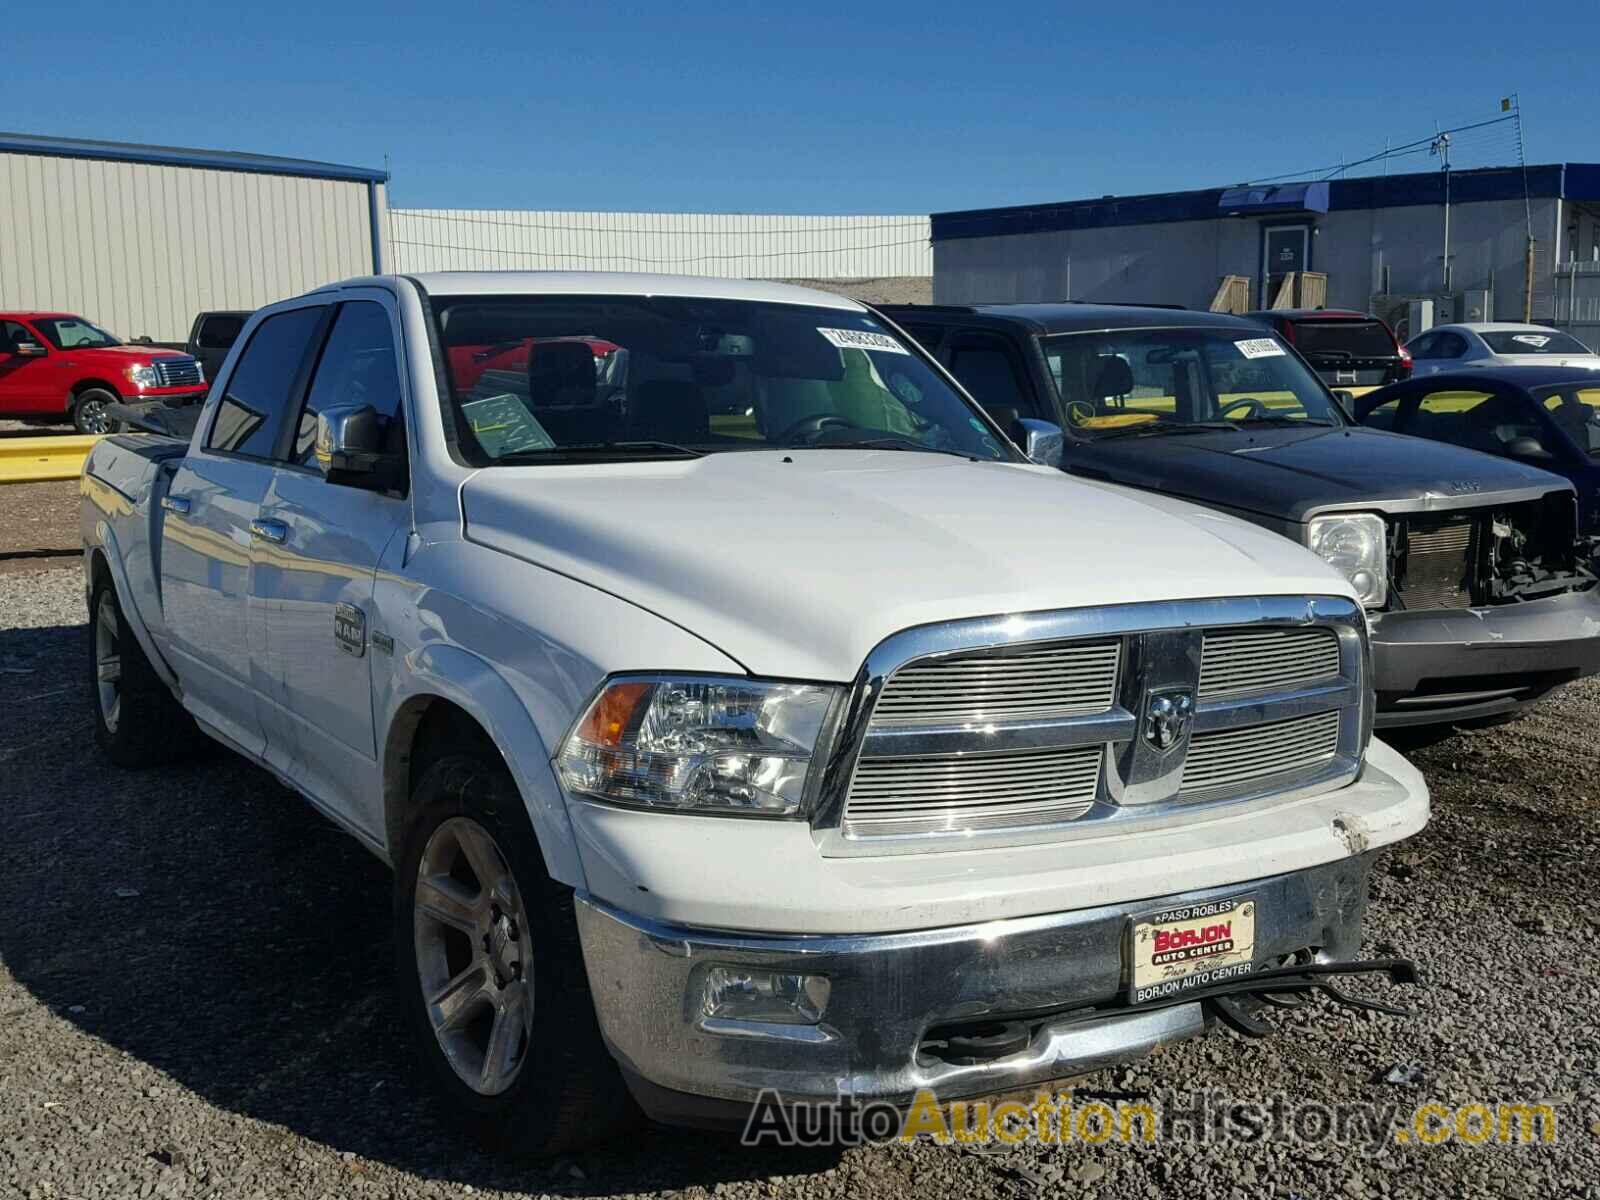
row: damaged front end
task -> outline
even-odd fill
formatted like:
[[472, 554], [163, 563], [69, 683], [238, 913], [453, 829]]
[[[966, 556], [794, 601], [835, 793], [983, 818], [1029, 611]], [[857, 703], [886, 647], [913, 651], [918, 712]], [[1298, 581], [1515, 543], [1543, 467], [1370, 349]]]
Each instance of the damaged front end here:
[[1600, 538], [1580, 535], [1576, 497], [1568, 490], [1525, 501], [1460, 510], [1456, 512], [1409, 515], [1390, 521], [1390, 572], [1395, 583], [1391, 607], [1396, 610], [1455, 609], [1520, 603], [1590, 588], [1596, 583], [1595, 566]]
[[1375, 666], [1376, 724], [1379, 729], [1495, 717], [1519, 711], [1560, 686], [1600, 671], [1600, 588], [1596, 588], [1596, 539], [1580, 532], [1575, 493], [1565, 488], [1533, 497], [1479, 498], [1474, 506], [1394, 515], [1388, 518], [1391, 586], [1385, 608], [1369, 612]]

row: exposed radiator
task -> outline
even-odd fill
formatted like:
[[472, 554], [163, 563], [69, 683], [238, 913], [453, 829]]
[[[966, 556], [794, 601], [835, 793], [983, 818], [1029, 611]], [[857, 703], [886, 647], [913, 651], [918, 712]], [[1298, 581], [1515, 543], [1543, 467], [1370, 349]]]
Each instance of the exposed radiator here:
[[1459, 519], [1452, 522], [1426, 525], [1414, 521], [1408, 526], [1406, 555], [1398, 580], [1397, 593], [1406, 609], [1446, 609], [1471, 607], [1471, 581], [1477, 522]]

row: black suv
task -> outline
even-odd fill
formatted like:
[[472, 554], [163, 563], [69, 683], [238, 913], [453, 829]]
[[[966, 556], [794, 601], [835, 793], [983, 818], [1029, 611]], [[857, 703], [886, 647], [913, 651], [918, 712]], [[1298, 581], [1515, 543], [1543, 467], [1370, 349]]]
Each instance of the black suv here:
[[1330, 388], [1349, 392], [1352, 398], [1370, 390], [1409, 378], [1413, 368], [1412, 359], [1385, 322], [1375, 316], [1350, 310], [1293, 309], [1256, 311], [1245, 316], [1269, 326], [1290, 342]]
[[[1575, 495], [1570, 482], [1525, 464], [1356, 425], [1287, 340], [1248, 318], [1162, 309], [1063, 303], [970, 306], [883, 306], [882, 313], [930, 351], [1018, 442], [1028, 441], [1027, 418], [1062, 426], [1065, 444], [1058, 466], [1073, 474], [1155, 491], [1212, 507], [1281, 533], [1305, 545], [1350, 579], [1371, 617], [1379, 726], [1414, 725], [1510, 713], [1560, 684], [1600, 670], [1600, 589], [1587, 569], [1591, 548], [1580, 546]], [[1095, 520], [1088, 511], [1065, 519]]]

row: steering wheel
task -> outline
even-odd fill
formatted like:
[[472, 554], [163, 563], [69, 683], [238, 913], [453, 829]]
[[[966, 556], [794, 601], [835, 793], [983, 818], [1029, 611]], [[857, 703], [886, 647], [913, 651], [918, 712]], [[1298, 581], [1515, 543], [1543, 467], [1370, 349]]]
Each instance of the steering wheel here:
[[1226, 419], [1235, 419], [1230, 414], [1236, 409], [1242, 407], [1246, 408], [1245, 417], [1264, 416], [1269, 415], [1269, 411], [1264, 403], [1255, 397], [1244, 397], [1232, 401], [1223, 407], [1222, 414]]
[[810, 443], [826, 429], [856, 429], [861, 428], [847, 419], [831, 412], [818, 412], [799, 419], [783, 430], [775, 440], [780, 444], [787, 444], [799, 441]]

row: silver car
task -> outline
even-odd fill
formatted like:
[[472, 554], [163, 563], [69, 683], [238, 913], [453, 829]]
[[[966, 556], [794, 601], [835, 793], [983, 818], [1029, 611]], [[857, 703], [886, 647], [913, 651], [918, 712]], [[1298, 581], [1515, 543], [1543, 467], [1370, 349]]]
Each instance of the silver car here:
[[1478, 322], [1439, 325], [1411, 339], [1405, 346], [1414, 361], [1413, 375], [1434, 374], [1467, 366], [1556, 366], [1600, 369], [1600, 356], [1572, 335], [1550, 327], [1511, 322]]

